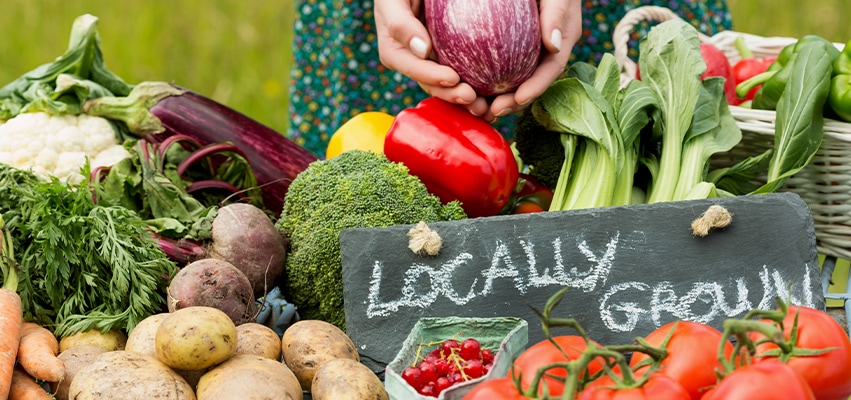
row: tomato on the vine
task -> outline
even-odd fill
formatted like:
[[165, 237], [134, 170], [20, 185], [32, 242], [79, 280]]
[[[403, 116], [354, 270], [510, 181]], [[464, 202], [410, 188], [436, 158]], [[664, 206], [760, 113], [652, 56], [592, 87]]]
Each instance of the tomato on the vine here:
[[[785, 362], [806, 380], [819, 400], [847, 400], [851, 394], [851, 340], [841, 325], [831, 316], [825, 312], [813, 308], [800, 306], [791, 306], [783, 321], [785, 339], [790, 339], [796, 315], [798, 319], [796, 343], [792, 343], [799, 349], [832, 349], [819, 355], [801, 356], [790, 356]], [[777, 351], [778, 347], [772, 343], [763, 343], [758, 346], [755, 356], [755, 362], [774, 360], [778, 358], [771, 355], [770, 351]], [[754, 341], [766, 337], [759, 333], [753, 332], [748, 335]], [[781, 355], [781, 360], [788, 357]]]
[[[551, 342], [545, 339], [529, 347], [516, 358], [508, 373], [508, 377], [520, 376], [522, 390], [527, 391], [533, 383], [537, 371], [541, 368], [550, 364], [570, 362], [578, 358], [587, 347], [587, 342], [583, 337], [575, 335], [561, 335], [552, 338], [562, 350], [557, 349]], [[551, 368], [541, 380], [538, 390], [538, 394], [543, 394], [545, 386], [551, 397], [561, 396], [564, 389], [564, 379], [567, 375], [567, 368]], [[597, 359], [588, 364], [587, 370], [589, 374], [595, 374], [603, 368], [603, 364]], [[599, 347], [598, 343], [590, 341], [592, 345]]]
[[775, 360], [768, 360], [744, 366], [739, 367], [722, 379], [718, 385], [705, 393], [701, 400], [741, 400], [766, 399], [815, 400], [815, 395], [803, 377], [788, 365]]
[[[714, 327], [702, 323], [687, 321], [676, 321], [662, 326], [645, 336], [645, 340], [653, 347], [661, 347], [666, 337], [670, 336], [666, 347], [667, 355], [660, 363], [661, 369], [657, 372], [669, 376], [682, 385], [690, 395], [692, 399], [700, 399], [702, 394], [718, 380], [714, 371], [724, 368], [718, 359], [718, 349], [724, 335]], [[630, 366], [635, 367], [644, 360], [648, 360], [649, 356], [643, 353], [637, 352], [631, 357]], [[731, 343], [727, 342], [724, 347], [725, 358], [729, 359], [735, 349]], [[639, 368], [639, 373], [650, 366]]]
[[462, 400], [529, 400], [521, 394], [515, 385], [514, 381], [509, 377], [502, 377], [485, 381], [478, 384], [464, 396]]
[[628, 387], [622, 388], [618, 387], [614, 379], [607, 375], [600, 378], [588, 384], [582, 392], [577, 396], [577, 400], [654, 400], [658, 399], [675, 400], [687, 400], [691, 399], [690, 394], [677, 382], [673, 378], [657, 373], [651, 373], [646, 382], [640, 386], [636, 387]]

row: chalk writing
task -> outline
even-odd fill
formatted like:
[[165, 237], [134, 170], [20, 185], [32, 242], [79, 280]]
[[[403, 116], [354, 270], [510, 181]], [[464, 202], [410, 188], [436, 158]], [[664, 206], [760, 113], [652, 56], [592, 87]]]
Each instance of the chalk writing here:
[[[652, 284], [636, 281], [621, 282], [606, 286], [613, 267], [621, 232], [615, 232], [601, 251], [594, 251], [585, 240], [578, 238], [576, 248], [588, 266], [572, 265], [566, 268], [562, 237], [552, 240], [553, 264], [540, 270], [535, 251], [535, 245], [530, 240], [516, 240], [526, 257], [512, 257], [510, 247], [504, 239], [497, 240], [487, 268], [483, 270], [461, 294], [453, 283], [456, 272], [468, 265], [478, 264], [471, 253], [462, 252], [437, 267], [417, 262], [406, 269], [398, 298], [387, 301], [382, 301], [383, 264], [380, 260], [373, 263], [366, 312], [368, 318], [385, 317], [406, 308], [426, 309], [441, 297], [461, 307], [477, 299], [494, 295], [496, 282], [508, 280], [521, 296], [526, 294], [530, 287], [539, 288], [551, 286], [568, 287], [591, 293], [604, 289], [598, 299], [600, 318], [607, 328], [615, 332], [633, 331], [641, 319], [649, 319], [656, 326], [671, 318], [707, 323], [715, 319], [738, 316], [755, 307], [749, 296], [749, 287], [757, 287], [742, 277], [727, 282], [715, 281], [695, 281], [685, 293], [677, 293], [671, 281], [663, 281]], [[775, 297], [791, 298], [794, 304], [812, 305], [814, 301], [806, 264], [801, 270], [803, 274], [802, 294], [794, 297], [789, 290], [789, 278], [784, 278], [780, 272], [763, 264], [759, 277], [763, 293], [757, 307], [771, 308]], [[524, 260], [525, 265], [518, 265], [514, 259]]]

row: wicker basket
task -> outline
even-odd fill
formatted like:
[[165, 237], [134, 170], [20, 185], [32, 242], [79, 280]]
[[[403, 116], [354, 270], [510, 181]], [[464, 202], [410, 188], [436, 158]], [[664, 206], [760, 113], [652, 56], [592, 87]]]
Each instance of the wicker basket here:
[[[851, 259], [851, 162], [851, 124], [825, 118], [825, 134], [823, 142], [812, 163], [787, 181], [782, 190], [797, 193], [810, 207], [814, 220], [818, 251], [822, 254], [844, 259]], [[750, 155], [759, 153], [774, 146], [775, 111], [757, 110], [731, 105], [730, 110], [742, 132], [742, 141], [731, 151], [713, 159], [713, 164], [721, 167], [730, 165]], [[636, 69], [635, 62], [627, 57], [629, 35], [637, 23], [644, 21], [654, 21], [659, 22], [679, 17], [671, 10], [663, 7], [645, 6], [631, 10], [620, 21], [613, 32], [614, 54], [621, 68], [622, 83], [635, 78]], [[724, 31], [712, 36], [700, 35], [701, 41], [713, 44], [726, 54], [732, 65], [741, 58], [733, 42], [741, 36], [756, 57], [777, 56], [784, 46], [794, 42], [796, 38], [780, 37], [762, 37], [751, 34], [732, 31]], [[843, 44], [834, 44], [842, 50]]]

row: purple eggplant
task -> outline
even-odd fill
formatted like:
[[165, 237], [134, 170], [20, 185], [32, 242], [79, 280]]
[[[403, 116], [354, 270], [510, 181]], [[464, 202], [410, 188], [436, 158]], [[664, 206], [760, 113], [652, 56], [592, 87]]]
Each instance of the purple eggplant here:
[[469, 83], [480, 96], [491, 96], [513, 91], [534, 72], [539, 63], [542, 43], [538, 4], [537, 0], [425, 0], [425, 19], [438, 63], [454, 68], [464, 82]]
[[260, 187], [265, 207], [276, 214], [280, 214], [288, 187], [292, 180], [312, 162], [318, 160], [317, 156], [271, 128], [235, 110], [193, 91], [164, 82], [143, 82], [136, 85], [127, 97], [102, 97], [88, 101], [84, 106], [84, 113], [124, 122], [132, 134], [156, 143], [175, 135], [186, 135], [202, 145], [225, 142], [230, 142], [244, 153]]

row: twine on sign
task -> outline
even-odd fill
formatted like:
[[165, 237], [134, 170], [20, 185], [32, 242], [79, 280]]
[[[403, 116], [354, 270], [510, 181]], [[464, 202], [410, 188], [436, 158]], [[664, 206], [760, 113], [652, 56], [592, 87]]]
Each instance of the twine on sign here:
[[702, 215], [693, 221], [691, 225], [692, 231], [695, 236], [703, 237], [707, 236], [712, 229], [717, 229], [727, 227], [732, 221], [732, 214], [724, 207], [717, 205], [711, 205]]
[[422, 256], [426, 255], [430, 256], [434, 256], [438, 254], [442, 246], [442, 239], [438, 233], [430, 228], [424, 221], [420, 221], [416, 226], [410, 229], [408, 233], [409, 241], [409, 249], [416, 254]]

